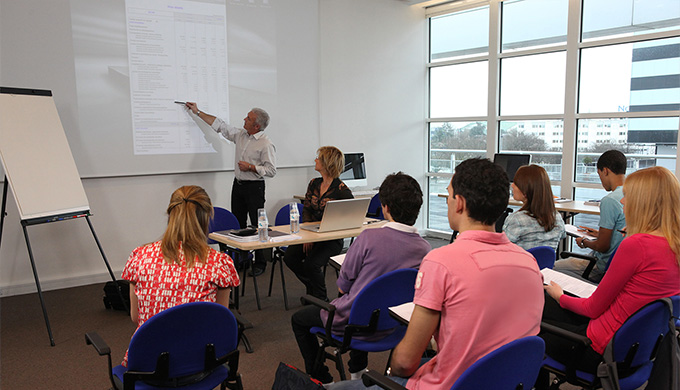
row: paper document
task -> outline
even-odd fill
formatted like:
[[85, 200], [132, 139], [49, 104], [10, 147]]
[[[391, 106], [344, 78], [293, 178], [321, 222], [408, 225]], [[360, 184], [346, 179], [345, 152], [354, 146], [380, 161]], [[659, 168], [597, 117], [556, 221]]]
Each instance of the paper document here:
[[301, 235], [284, 233], [276, 231], [270, 231], [269, 234], [269, 241], [272, 242], [281, 242], [285, 241], [292, 240], [302, 239]]
[[257, 234], [241, 236], [233, 233], [236, 231], [238, 231], [242, 229], [233, 229], [229, 230], [213, 232], [213, 234], [235, 241], [242, 242], [251, 242], [258, 241], [259, 238]]
[[585, 281], [553, 270], [548, 268], [545, 268], [540, 271], [543, 275], [544, 279], [544, 284], [548, 284], [552, 281], [558, 284], [566, 291], [578, 297], [585, 298], [589, 297], [596, 290], [597, 286]]
[[413, 302], [408, 302], [397, 306], [389, 307], [390, 311], [406, 321], [406, 322], [410, 322], [410, 321], [415, 305]]
[[331, 255], [330, 260], [336, 264], [338, 269], [341, 267], [344, 261], [346, 254], [339, 254], [341, 255], [332, 256]]
[[596, 238], [585, 231], [581, 230], [579, 230], [579, 228], [574, 225], [570, 224], [565, 224], [565, 230], [567, 234], [573, 237], [582, 237], [586, 239], [593, 240]]

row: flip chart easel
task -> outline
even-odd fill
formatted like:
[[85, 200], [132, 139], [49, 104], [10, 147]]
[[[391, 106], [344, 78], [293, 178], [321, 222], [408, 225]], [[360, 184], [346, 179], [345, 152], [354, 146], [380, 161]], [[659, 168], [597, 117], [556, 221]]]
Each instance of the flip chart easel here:
[[11, 186], [18, 210], [34, 277], [51, 345], [55, 345], [27, 229], [28, 226], [82, 218], [85, 218], [111, 277], [115, 283], [115, 277], [90, 220], [90, 208], [50, 90], [43, 90], [0, 87], [0, 158], [5, 175], [0, 213], [0, 244], [6, 213], [6, 205], [8, 190]]

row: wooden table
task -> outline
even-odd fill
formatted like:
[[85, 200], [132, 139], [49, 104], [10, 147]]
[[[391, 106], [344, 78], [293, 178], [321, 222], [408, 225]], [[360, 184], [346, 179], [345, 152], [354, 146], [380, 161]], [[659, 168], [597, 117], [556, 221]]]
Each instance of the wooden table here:
[[[292, 239], [288, 239], [264, 242], [257, 241], [245, 242], [234, 240], [226, 236], [214, 233], [209, 233], [209, 238], [219, 243], [221, 248], [230, 248], [238, 252], [240, 256], [247, 256], [248, 252], [260, 249], [265, 249], [291, 245], [326, 241], [338, 239], [352, 238], [357, 236], [366, 229], [382, 227], [387, 221], [370, 218], [366, 218], [364, 225], [360, 228], [348, 229], [322, 233], [314, 232], [302, 229], [296, 235], [300, 238]], [[290, 234], [290, 225], [271, 226], [272, 230]], [[252, 277], [253, 281], [258, 309], [261, 309], [258, 286], [256, 277]], [[253, 264], [252, 261], [247, 264], [252, 270]], [[302, 223], [302, 227], [313, 223]], [[236, 300], [236, 304], [238, 308], [238, 301]]]

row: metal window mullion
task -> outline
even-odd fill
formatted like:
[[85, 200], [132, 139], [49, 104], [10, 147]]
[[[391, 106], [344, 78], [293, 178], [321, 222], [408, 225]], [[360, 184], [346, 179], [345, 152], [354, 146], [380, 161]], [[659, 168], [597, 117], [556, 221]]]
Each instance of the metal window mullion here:
[[487, 129], [487, 157], [491, 159], [499, 147], [499, 127], [498, 123], [499, 109], [500, 83], [500, 58], [499, 60], [501, 34], [500, 29], [501, 23], [500, 19], [501, 15], [501, 1], [497, 0], [492, 0], [489, 5], [489, 39], [488, 80]]
[[[621, 44], [634, 43], [652, 40], [677, 37], [680, 36], [680, 29], [666, 31], [656, 32], [638, 35], [633, 35], [629, 36], [595, 40], [584, 42], [580, 42], [578, 48], [585, 48], [601, 47]], [[579, 41], [581, 34], [579, 29]]]
[[582, 4], [581, 0], [569, 0], [567, 38], [565, 86], [564, 119], [563, 128], [562, 167], [560, 196], [570, 199], [573, 195], [573, 185], [575, 173], [577, 147], [577, 131], [576, 116], [578, 104], [579, 62], [579, 47], [581, 27], [581, 10]]
[[680, 115], [680, 111], [645, 111], [633, 112], [627, 111], [629, 112], [612, 112], [590, 113], [576, 114], [576, 119], [599, 119], [622, 118], [652, 118], [671, 117], [675, 117]]

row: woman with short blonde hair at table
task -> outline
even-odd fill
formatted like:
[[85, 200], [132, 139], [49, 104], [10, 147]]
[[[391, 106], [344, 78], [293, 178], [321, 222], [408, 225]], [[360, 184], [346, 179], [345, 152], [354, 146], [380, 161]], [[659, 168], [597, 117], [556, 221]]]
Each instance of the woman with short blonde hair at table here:
[[[302, 222], [317, 222], [321, 221], [327, 201], [353, 198], [352, 192], [339, 178], [344, 168], [344, 155], [338, 148], [331, 146], [323, 146], [318, 149], [315, 161], [315, 170], [320, 173], [321, 177], [312, 179], [308, 186], [303, 203]], [[322, 300], [328, 301], [323, 268], [327, 263], [330, 257], [339, 254], [343, 249], [344, 239], [337, 239], [321, 242], [292, 245], [287, 248], [284, 257], [284, 261], [306, 288], [306, 293]]]

